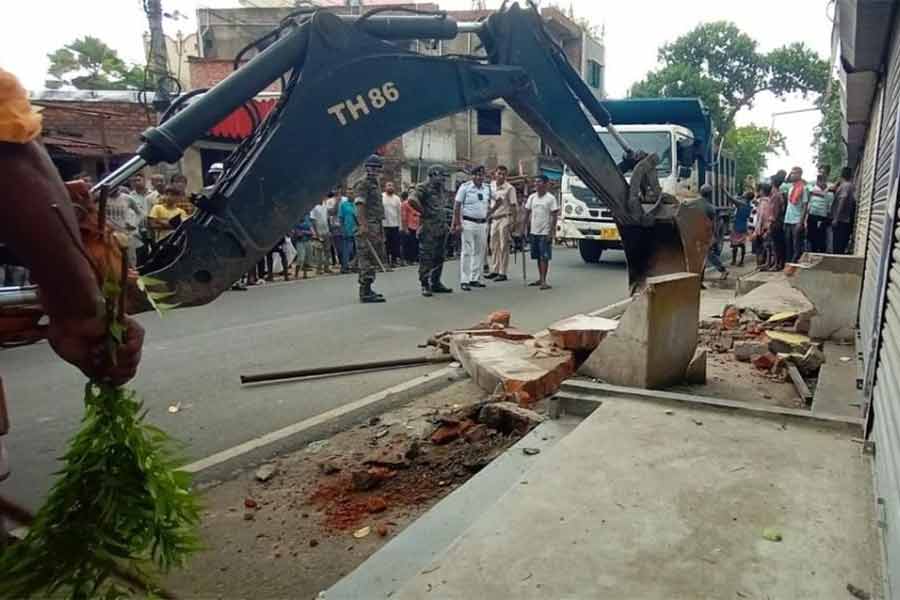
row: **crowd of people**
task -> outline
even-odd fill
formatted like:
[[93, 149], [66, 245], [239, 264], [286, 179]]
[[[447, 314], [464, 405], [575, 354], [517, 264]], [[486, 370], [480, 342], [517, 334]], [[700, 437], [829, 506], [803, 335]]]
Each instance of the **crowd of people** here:
[[[744, 264], [748, 240], [758, 268], [763, 271], [781, 271], [789, 263], [798, 261], [804, 252], [847, 254], [850, 250], [851, 235], [856, 206], [856, 193], [852, 178], [852, 169], [844, 168], [836, 181], [832, 180], [829, 166], [821, 166], [814, 182], [805, 181], [801, 167], [793, 167], [789, 173], [781, 169], [765, 181], [749, 185], [741, 196], [729, 198], [734, 206], [730, 237], [732, 266]], [[721, 259], [722, 242], [727, 224], [717, 217], [711, 203], [712, 188], [705, 185], [701, 191], [708, 212], [715, 223], [713, 241], [707, 260], [708, 266], [717, 269], [723, 278], [728, 276], [728, 271]]]
[[[478, 166], [470, 170], [471, 179], [460, 184], [455, 194], [446, 189], [448, 174], [440, 165], [429, 169], [427, 181], [398, 193], [394, 181], [382, 181], [381, 159], [373, 155], [366, 164], [366, 177], [349, 188], [337, 186], [292, 231], [290, 237], [294, 252], [294, 276], [307, 278], [312, 271], [317, 274], [358, 272], [362, 302], [384, 302], [384, 296], [372, 290], [376, 271], [419, 263], [418, 275], [423, 297], [452, 292], [441, 280], [444, 259], [452, 254], [458, 242], [460, 261], [460, 290], [467, 291], [486, 287], [485, 281], [507, 282], [511, 252], [522, 251], [529, 243], [532, 257], [537, 262], [539, 277], [529, 285], [545, 290], [550, 289], [547, 277], [560, 207], [559, 199], [549, 191], [549, 180], [543, 175], [533, 180], [534, 193], [529, 196], [521, 195], [508, 180], [508, 168], [498, 166], [488, 179], [485, 167]], [[284, 278], [291, 276], [285, 269]]]

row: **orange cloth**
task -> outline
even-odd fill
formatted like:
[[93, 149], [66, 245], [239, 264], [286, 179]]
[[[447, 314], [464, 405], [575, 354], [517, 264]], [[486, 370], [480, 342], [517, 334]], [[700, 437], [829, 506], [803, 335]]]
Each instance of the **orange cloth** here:
[[0, 142], [17, 143], [23, 144], [33, 140], [41, 133], [41, 115], [35, 112], [28, 100], [26, 92], [15, 76], [0, 68]]

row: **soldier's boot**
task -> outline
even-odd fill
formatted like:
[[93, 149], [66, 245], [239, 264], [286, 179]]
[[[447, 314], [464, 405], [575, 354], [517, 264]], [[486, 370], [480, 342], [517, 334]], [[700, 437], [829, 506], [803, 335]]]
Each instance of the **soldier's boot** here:
[[359, 289], [359, 298], [362, 303], [382, 303], [387, 301], [382, 295], [378, 294], [372, 290], [371, 284], [360, 284]]
[[430, 282], [426, 279], [421, 280], [421, 290], [422, 296], [427, 297], [432, 297], [433, 295]]
[[431, 290], [433, 293], [444, 294], [454, 292], [451, 288], [444, 286], [441, 281], [443, 265], [441, 265], [432, 272], [431, 281]]

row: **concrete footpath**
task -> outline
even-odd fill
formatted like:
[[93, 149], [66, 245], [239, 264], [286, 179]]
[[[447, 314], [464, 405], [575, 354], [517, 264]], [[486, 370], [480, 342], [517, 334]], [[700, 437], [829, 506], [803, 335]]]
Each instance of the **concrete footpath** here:
[[805, 599], [848, 598], [847, 584], [881, 598], [879, 540], [876, 532], [870, 460], [853, 441], [859, 429], [849, 426], [750, 416], [689, 405], [676, 406], [610, 397], [556, 446], [541, 454], [533, 467], [432, 563], [388, 595], [392, 599], [549, 598], [609, 598], [654, 599], [740, 598]]

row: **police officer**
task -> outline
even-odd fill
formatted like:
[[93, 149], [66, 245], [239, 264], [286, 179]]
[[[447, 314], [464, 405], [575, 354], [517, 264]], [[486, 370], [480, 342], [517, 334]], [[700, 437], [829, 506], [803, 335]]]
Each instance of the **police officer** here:
[[354, 201], [357, 211], [358, 229], [356, 235], [358, 262], [359, 299], [364, 303], [381, 303], [386, 301], [385, 297], [373, 290], [372, 285], [376, 279], [375, 268], [386, 263], [385, 242], [383, 228], [384, 213], [380, 188], [379, 177], [383, 169], [383, 159], [377, 155], [372, 155], [364, 162], [366, 177], [354, 184]]
[[435, 293], [450, 293], [453, 291], [441, 283], [445, 246], [449, 230], [445, 215], [446, 195], [444, 185], [448, 173], [441, 165], [434, 165], [428, 169], [428, 182], [416, 186], [414, 196], [410, 198], [410, 204], [421, 213], [419, 236], [419, 276], [423, 296], [430, 297]]

